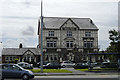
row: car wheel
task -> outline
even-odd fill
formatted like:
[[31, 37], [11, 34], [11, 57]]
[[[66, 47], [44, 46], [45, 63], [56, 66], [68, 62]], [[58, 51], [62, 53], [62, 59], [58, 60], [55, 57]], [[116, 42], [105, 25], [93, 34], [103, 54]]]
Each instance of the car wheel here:
[[24, 74], [22, 78], [24, 79], [22, 80], [29, 80], [29, 76], [26, 74]]
[[67, 66], [64, 65], [61, 67], [65, 68]]

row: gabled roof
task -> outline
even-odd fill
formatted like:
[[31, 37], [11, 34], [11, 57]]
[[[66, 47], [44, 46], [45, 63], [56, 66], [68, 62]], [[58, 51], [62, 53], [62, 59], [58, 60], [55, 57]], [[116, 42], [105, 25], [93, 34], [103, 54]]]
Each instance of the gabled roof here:
[[[96, 26], [90, 18], [74, 18], [60, 17], [43, 17], [44, 27], [45, 28], [54, 29], [58, 29], [69, 19], [71, 19], [79, 28], [80, 29], [93, 29], [98, 30], [97, 26]], [[40, 24], [38, 28], [38, 34], [39, 32]]]
[[40, 55], [40, 48], [3, 48], [2, 53], [2, 55], [22, 55], [27, 51], [29, 50], [35, 54], [33, 55]]

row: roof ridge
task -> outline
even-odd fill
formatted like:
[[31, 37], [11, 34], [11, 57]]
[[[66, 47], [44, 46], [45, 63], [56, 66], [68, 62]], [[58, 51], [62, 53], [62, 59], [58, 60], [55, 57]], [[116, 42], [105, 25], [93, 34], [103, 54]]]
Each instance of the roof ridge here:
[[5, 49], [40, 49], [38, 48], [31, 48], [27, 47], [29, 48], [2, 48]]
[[49, 17], [46, 16], [42, 18], [53, 18], [66, 19], [70, 19], [68, 18], [75, 19], [92, 19], [90, 18], [86, 18], [80, 17], [82, 18], [78, 17], [66, 17], [68, 16], [64, 17], [59, 17], [61, 16], [57, 17], [55, 16], [51, 16]]

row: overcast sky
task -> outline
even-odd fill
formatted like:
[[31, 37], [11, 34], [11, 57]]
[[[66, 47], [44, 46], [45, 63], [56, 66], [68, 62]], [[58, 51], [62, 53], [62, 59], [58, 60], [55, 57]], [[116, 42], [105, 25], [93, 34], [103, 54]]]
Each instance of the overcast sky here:
[[[36, 47], [38, 43], [38, 37], [37, 33], [38, 27], [38, 19], [40, 15], [40, 0], [0, 0], [0, 41], [2, 44], [0, 43], [0, 47], [2, 45], [2, 47], [18, 47], [19, 43], [22, 42], [24, 47]], [[118, 0], [42, 0], [44, 1], [43, 6], [43, 16], [47, 16], [47, 17], [51, 16], [68, 17], [90, 18], [91, 18], [99, 29], [99, 36], [98, 34], [99, 39], [99, 43], [101, 50], [104, 49], [109, 46], [109, 42], [110, 42], [109, 38], [108, 31], [112, 29], [118, 29]]]

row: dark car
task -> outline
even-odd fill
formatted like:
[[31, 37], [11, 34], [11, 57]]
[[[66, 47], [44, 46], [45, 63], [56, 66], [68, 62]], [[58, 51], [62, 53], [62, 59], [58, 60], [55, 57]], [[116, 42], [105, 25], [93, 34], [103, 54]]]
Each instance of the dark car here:
[[[39, 61], [37, 64], [39, 69], [41, 64]], [[43, 62], [43, 68], [47, 63], [49, 62]]]
[[88, 65], [85, 63], [77, 63], [72, 67], [75, 69], [83, 69], [88, 68]]
[[104, 62], [101, 64], [101, 68], [118, 68], [119, 67], [117, 63]]
[[45, 69], [60, 69], [61, 67], [61, 65], [60, 64], [55, 62], [56, 63], [52, 62], [54, 63], [49, 63], [42, 67]]
[[26, 70], [19, 66], [20, 65], [14, 64], [1, 64], [0, 66], [3, 68], [1, 69], [0, 70], [2, 73], [2, 79], [0, 80], [4, 80], [6, 78], [22, 78], [24, 80], [29, 80], [30, 78], [34, 78], [34, 76], [33, 72], [29, 71], [31, 70]]

